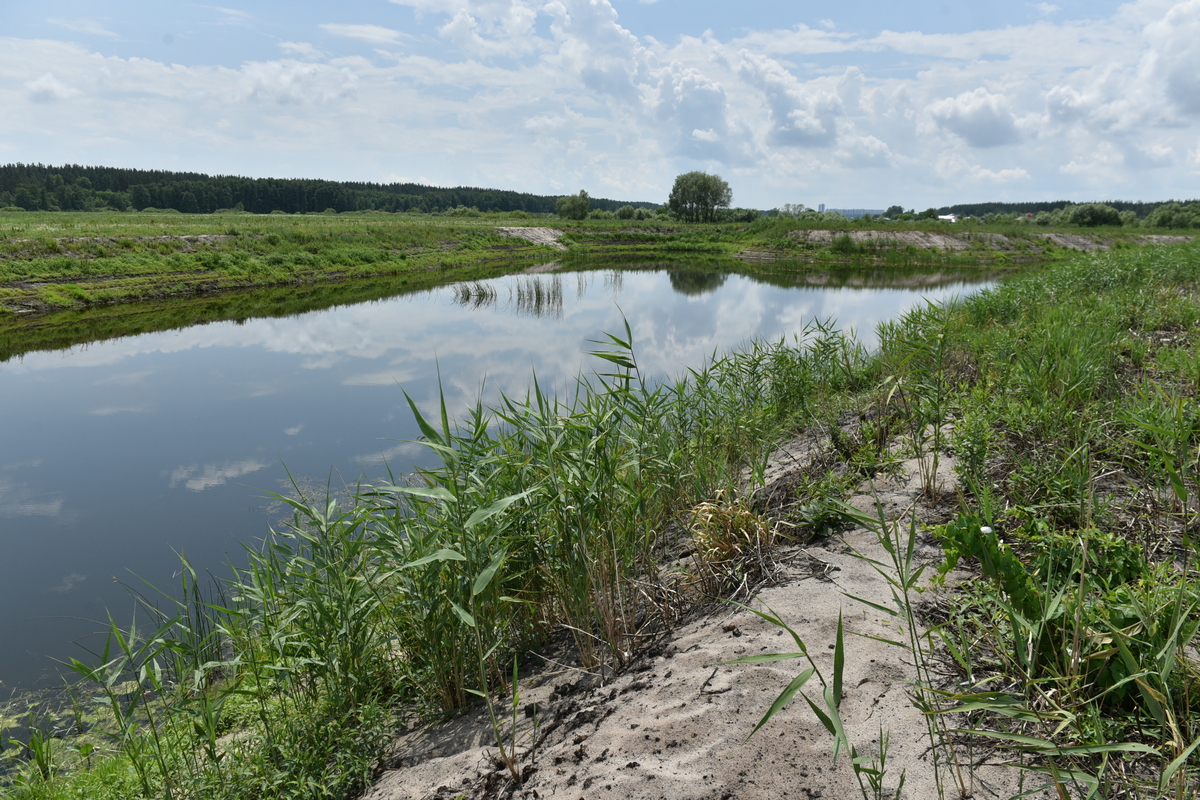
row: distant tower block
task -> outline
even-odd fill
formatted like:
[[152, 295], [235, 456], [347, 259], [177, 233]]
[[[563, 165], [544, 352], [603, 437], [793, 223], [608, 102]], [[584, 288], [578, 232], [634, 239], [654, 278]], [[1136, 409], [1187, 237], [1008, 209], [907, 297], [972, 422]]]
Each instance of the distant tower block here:
[[825, 211], [825, 203], [820, 203], [818, 209], [819, 213], [824, 213]]

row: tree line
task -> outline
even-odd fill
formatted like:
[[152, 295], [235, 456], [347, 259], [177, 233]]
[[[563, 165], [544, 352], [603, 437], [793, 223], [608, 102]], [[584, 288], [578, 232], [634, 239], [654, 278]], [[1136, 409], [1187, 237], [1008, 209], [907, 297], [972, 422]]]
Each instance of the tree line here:
[[[558, 197], [474, 187], [440, 188], [411, 183], [342, 182], [310, 179], [286, 179], [215, 176], [199, 173], [73, 165], [55, 166], [16, 163], [0, 166], [0, 208], [18, 208], [30, 211], [130, 211], [147, 209], [171, 209], [184, 213], [211, 213], [219, 211], [310, 213], [327, 211], [444, 212], [459, 208], [473, 208], [483, 212], [555, 213]], [[654, 208], [656, 204], [591, 198], [592, 208], [615, 212], [623, 206]]]
[[[1078, 204], [1065, 200], [1056, 201], [1007, 203], [1001, 202], [991, 202], [945, 206], [936, 210], [938, 214], [955, 214], [959, 216], [982, 217], [986, 214], [1005, 216], [1060, 212]], [[1083, 205], [1096, 206], [1103, 205], [1114, 209], [1118, 212], [1132, 211], [1138, 220], [1145, 219], [1160, 208], [1171, 204], [1180, 205], [1190, 205], [1199, 201], [1184, 204], [1174, 200], [1144, 202], [1140, 201], [1135, 202], [1114, 200], [1101, 203], [1089, 203]]]

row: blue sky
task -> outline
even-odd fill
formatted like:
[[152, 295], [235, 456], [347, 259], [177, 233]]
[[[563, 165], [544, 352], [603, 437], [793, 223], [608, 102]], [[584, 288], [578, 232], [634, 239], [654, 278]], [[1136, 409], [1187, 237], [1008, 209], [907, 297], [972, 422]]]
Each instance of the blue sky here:
[[354, 0], [332, 3], [223, 1], [222, 6], [157, 0], [8, 2], [0, 12], [0, 162], [81, 163], [250, 175], [486, 186], [549, 194], [587, 190], [595, 196], [663, 201], [676, 174], [696, 168], [719, 173], [732, 185], [735, 204], [767, 209], [787, 203], [878, 208], [896, 203], [917, 208], [983, 200], [1193, 198], [1200, 189], [1200, 1], [903, 3], [847, 0], [838, 4], [611, 0]]

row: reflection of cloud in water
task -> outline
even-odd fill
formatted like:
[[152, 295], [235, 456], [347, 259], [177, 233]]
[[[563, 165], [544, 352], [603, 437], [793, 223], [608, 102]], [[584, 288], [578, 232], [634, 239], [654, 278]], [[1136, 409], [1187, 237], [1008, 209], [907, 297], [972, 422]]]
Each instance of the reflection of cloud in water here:
[[154, 374], [154, 370], [144, 370], [135, 372], [121, 373], [110, 375], [94, 381], [94, 385], [101, 386], [105, 385], [122, 386], [129, 386], [142, 383], [144, 379]]
[[305, 425], [302, 423], [293, 427], [285, 428], [283, 432], [288, 436], [295, 436], [299, 434], [304, 429]]
[[124, 413], [145, 413], [147, 409], [136, 407], [103, 407], [90, 410], [88, 413], [97, 416], [107, 416]]
[[78, 573], [72, 573], [65, 576], [57, 586], [53, 587], [52, 591], [60, 594], [64, 594], [70, 591], [79, 583], [85, 580], [88, 576]]
[[62, 497], [50, 500], [37, 496], [36, 492], [29, 484], [17, 482], [5, 476], [0, 476], [0, 517], [58, 517], [62, 512], [65, 502]]
[[420, 454], [428, 450], [426, 446], [418, 442], [403, 442], [382, 450], [378, 453], [358, 455], [351, 458], [355, 463], [368, 466], [374, 466], [392, 462], [402, 457], [406, 462], [411, 462]]
[[366, 373], [348, 376], [341, 381], [344, 386], [396, 386], [416, 378], [414, 371], [407, 367], [370, 373]]
[[181, 484], [191, 491], [201, 491], [225, 484], [228, 481], [266, 468], [269, 464], [258, 459], [245, 459], [237, 462], [229, 462], [223, 465], [213, 464], [182, 466], [175, 469], [170, 475], [170, 488], [175, 488]]

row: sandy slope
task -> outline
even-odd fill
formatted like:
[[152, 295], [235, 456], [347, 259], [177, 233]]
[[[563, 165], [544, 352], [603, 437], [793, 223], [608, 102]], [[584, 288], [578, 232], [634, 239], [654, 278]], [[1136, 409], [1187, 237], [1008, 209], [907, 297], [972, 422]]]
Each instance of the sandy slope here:
[[[495, 743], [483, 712], [408, 733], [397, 742], [387, 769], [366, 796], [370, 800], [513, 796], [535, 798], [671, 798], [855, 798], [860, 793], [844, 752], [833, 766], [832, 740], [799, 696], [751, 739], [746, 738], [774, 698], [807, 663], [799, 660], [756, 665], [723, 665], [727, 661], [751, 655], [795, 650], [785, 632], [738, 608], [721, 604], [714, 613], [683, 625], [620, 674], [605, 680], [573, 670], [548, 670], [521, 685], [522, 716], [517, 736], [526, 777], [519, 789], [494, 762]], [[891, 790], [904, 772], [906, 798], [939, 798], [924, 719], [910, 703], [911, 660], [905, 650], [866, 637], [906, 639], [894, 618], [846, 597], [848, 593], [888, 607], [892, 602], [888, 584], [858, 554], [887, 563], [888, 558], [874, 533], [859, 527], [811, 546], [785, 551], [785, 580], [762, 591], [758, 597], [798, 631], [826, 676], [831, 678], [838, 614], [842, 613], [847, 634], [842, 714], [849, 738], [863, 756], [878, 754], [880, 730], [890, 737], [885, 785]], [[903, 476], [863, 487], [852, 504], [873, 512], [877, 497], [890, 517], [911, 509], [919, 494], [916, 462], [909, 462]], [[985, 764], [965, 770], [967, 797], [1010, 797], [1022, 792], [1017, 770]], [[784, 481], [802, 460], [806, 447], [796, 443], [779, 451], [767, 482]], [[939, 557], [937, 546], [925, 538], [918, 546], [918, 559], [931, 562]], [[960, 797], [951, 773], [941, 774], [946, 797]], [[820, 688], [814, 678], [806, 693], [820, 701]], [[942, 460], [943, 481], [951, 482], [950, 462]], [[919, 518], [939, 514], [916, 504]], [[962, 752], [959, 757], [981, 762], [983, 755]]]

